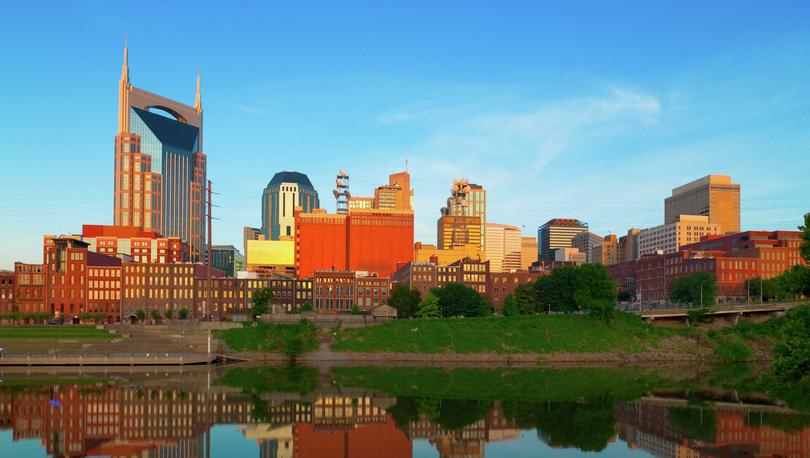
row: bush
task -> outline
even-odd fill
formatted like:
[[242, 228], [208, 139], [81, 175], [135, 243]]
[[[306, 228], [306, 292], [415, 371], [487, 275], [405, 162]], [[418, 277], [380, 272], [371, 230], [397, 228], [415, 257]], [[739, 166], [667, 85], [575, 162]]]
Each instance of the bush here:
[[150, 312], [151, 318], [155, 321], [159, 321], [161, 317], [161, 316], [160, 312], [156, 309], [152, 309]]
[[185, 308], [180, 308], [178, 312], [178, 318], [181, 320], [186, 320], [188, 316], [188, 310]]
[[437, 318], [441, 317], [441, 311], [440, 313], [438, 298], [434, 295], [432, 293], [428, 293], [425, 298], [420, 301], [416, 314], [416, 318]]
[[751, 360], [752, 353], [750, 349], [739, 336], [733, 335], [726, 335], [719, 338], [715, 344], [714, 355], [725, 362], [739, 362]]
[[146, 312], [142, 309], [138, 309], [135, 313], [137, 319], [142, 322], [145, 320], [146, 316]]
[[174, 312], [172, 308], [169, 308], [165, 310], [164, 315], [167, 320], [171, 320], [173, 317], [173, 312]]

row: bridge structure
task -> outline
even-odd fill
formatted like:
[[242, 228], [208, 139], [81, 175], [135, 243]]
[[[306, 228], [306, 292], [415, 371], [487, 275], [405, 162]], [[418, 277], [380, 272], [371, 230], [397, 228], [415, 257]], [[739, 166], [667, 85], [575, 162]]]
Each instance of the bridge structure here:
[[[782, 315], [796, 305], [789, 303], [775, 303], [771, 304], [741, 305], [731, 306], [713, 307], [708, 309], [704, 316], [724, 318], [731, 318], [734, 324], [738, 323], [739, 318], [747, 316], [766, 315]], [[678, 308], [674, 309], [666, 309], [639, 311], [634, 311], [647, 321], [664, 320], [685, 320], [689, 318], [689, 312], [697, 309], [695, 308]]]

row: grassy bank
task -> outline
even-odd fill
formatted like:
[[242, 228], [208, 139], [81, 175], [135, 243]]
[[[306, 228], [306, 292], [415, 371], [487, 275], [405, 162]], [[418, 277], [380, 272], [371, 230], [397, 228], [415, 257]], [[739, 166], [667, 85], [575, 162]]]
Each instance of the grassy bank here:
[[247, 323], [241, 328], [215, 331], [215, 336], [224, 341], [232, 351], [248, 351], [269, 352], [282, 351], [291, 346], [291, 341], [300, 346], [302, 352], [317, 350], [319, 344], [316, 338], [317, 329], [310, 322], [294, 324], [270, 324], [259, 322], [257, 323]]
[[0, 326], [0, 339], [107, 339], [112, 335], [103, 329], [98, 329], [93, 326], [65, 325], [46, 326], [40, 325], [22, 325], [18, 326]]
[[595, 352], [623, 351], [628, 352], [640, 352], [656, 345], [661, 338], [672, 335], [673, 331], [656, 327], [645, 323], [638, 317], [620, 314], [615, 319], [605, 322], [593, 317], [577, 315], [541, 315], [453, 319], [431, 319], [397, 320], [378, 326], [363, 328], [343, 329], [339, 331], [333, 349], [340, 351], [371, 352], [407, 352], [438, 353], [442, 352], [471, 353], [489, 352], [504, 353]]

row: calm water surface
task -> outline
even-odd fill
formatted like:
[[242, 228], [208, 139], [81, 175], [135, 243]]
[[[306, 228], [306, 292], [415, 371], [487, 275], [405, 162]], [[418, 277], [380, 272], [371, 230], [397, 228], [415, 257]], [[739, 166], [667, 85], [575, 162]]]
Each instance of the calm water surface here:
[[129, 457], [558, 457], [589, 456], [612, 457], [810, 457], [810, 415], [790, 404], [758, 393], [754, 375], [746, 369], [699, 374], [695, 371], [646, 371], [635, 369], [525, 369], [335, 368], [327, 370], [301, 367], [297, 368], [244, 368], [176, 373], [123, 373], [56, 375], [0, 373], [0, 457], [98, 456]]

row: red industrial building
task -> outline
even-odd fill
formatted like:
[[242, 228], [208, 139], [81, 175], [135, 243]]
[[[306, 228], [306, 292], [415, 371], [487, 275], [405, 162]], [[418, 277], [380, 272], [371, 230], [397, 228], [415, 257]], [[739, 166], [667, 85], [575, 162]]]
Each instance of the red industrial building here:
[[322, 210], [317, 210], [311, 213], [296, 213], [295, 222], [295, 261], [300, 279], [310, 277], [318, 270], [337, 270], [364, 271], [384, 277], [393, 275], [399, 265], [413, 261], [413, 212], [405, 210], [353, 209], [347, 214], [328, 214]]
[[6, 313], [11, 312], [13, 308], [14, 286], [14, 273], [11, 271], [0, 271], [0, 313]]

